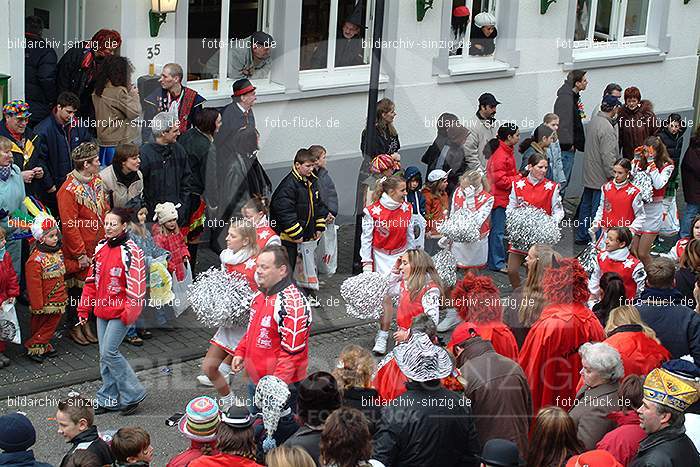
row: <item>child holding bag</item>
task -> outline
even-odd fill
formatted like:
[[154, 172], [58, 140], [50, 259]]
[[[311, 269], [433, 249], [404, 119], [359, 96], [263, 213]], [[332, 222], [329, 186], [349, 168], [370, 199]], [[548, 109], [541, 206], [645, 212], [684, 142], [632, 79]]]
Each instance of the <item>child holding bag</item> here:
[[153, 225], [152, 230], [153, 238], [156, 245], [171, 253], [168, 262], [168, 269], [178, 281], [184, 280], [189, 262], [190, 254], [186, 244], [185, 239], [180, 230], [177, 223], [178, 217], [177, 206], [170, 202], [156, 204], [154, 219], [158, 223]]
[[[12, 263], [12, 259], [6, 249], [6, 231], [0, 226], [0, 306], [10, 305], [14, 305], [16, 297], [20, 294], [18, 279]], [[0, 369], [10, 365], [10, 359], [3, 354], [6, 349], [6, 342], [0, 339]]]

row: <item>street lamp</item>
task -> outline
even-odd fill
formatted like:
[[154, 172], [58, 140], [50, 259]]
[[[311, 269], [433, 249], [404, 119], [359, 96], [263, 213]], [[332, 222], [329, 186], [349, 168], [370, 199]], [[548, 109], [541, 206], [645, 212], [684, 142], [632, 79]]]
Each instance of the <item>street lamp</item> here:
[[161, 24], [166, 23], [166, 14], [176, 12], [178, 0], [151, 0], [151, 9], [149, 13], [150, 37], [157, 37]]

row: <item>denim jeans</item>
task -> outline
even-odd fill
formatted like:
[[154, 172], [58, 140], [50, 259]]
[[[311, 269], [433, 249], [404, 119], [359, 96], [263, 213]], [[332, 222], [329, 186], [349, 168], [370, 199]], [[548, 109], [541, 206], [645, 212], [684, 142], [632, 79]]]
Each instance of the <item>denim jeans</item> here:
[[687, 203], [685, 207], [681, 221], [680, 230], [680, 237], [683, 238], [691, 237], [693, 232], [690, 232], [692, 220], [700, 213], [700, 204], [695, 204]]
[[505, 208], [501, 207], [497, 207], [492, 210], [491, 215], [491, 226], [488, 239], [488, 268], [492, 270], [500, 270], [506, 268], [506, 251], [503, 243], [505, 231], [505, 225], [506, 219]]
[[566, 178], [566, 185], [562, 188], [560, 193], [563, 198], [566, 188], [569, 184], [571, 179], [571, 175], [575, 160], [575, 149], [573, 149], [569, 151], [561, 151], [562, 165], [563, 171]]
[[100, 371], [103, 384], [97, 393], [97, 400], [98, 406], [114, 410], [122, 408], [130, 404], [140, 402], [146, 395], [144, 388], [126, 359], [119, 351], [119, 347], [127, 333], [127, 326], [119, 319], [105, 320], [97, 318], [97, 329], [99, 342], [100, 360]]
[[588, 230], [591, 226], [594, 217], [599, 205], [601, 197], [601, 190], [596, 190], [588, 188], [584, 188], [579, 207], [578, 225], [576, 231], [576, 240], [582, 242], [591, 240]]

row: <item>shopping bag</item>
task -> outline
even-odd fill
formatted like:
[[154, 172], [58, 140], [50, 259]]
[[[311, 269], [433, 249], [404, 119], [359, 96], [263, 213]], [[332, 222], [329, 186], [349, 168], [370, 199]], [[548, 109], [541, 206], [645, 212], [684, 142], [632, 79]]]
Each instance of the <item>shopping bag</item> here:
[[663, 199], [663, 205], [662, 224], [660, 230], [660, 234], [664, 236], [673, 236], [679, 233], [680, 227], [676, 198], [675, 195], [672, 197]]
[[174, 297], [172, 303], [172, 305], [175, 317], [179, 317], [190, 305], [190, 303], [187, 292], [189, 287], [192, 283], [192, 273], [190, 263], [186, 262], [186, 271], [185, 276], [182, 281], [178, 281], [175, 273], [172, 274], [172, 290]]
[[408, 235], [408, 249], [424, 249], [426, 228], [427, 224], [425, 219], [422, 215], [418, 214], [412, 214], [411, 222], [413, 227]]
[[167, 256], [163, 256], [152, 260], [149, 267], [148, 286], [149, 306], [158, 308], [171, 303], [174, 297], [172, 289], [172, 277], [167, 270]]
[[323, 234], [318, 241], [318, 244], [315, 251], [315, 257], [318, 274], [331, 275], [335, 274], [337, 267], [337, 231], [339, 227], [333, 223], [330, 223]]
[[10, 342], [16, 344], [21, 344], [21, 334], [16, 312], [14, 304], [4, 303], [0, 309], [0, 340]]
[[297, 245], [297, 260], [294, 273], [294, 278], [298, 286], [319, 291], [318, 275], [317, 274], [315, 262], [315, 251], [318, 241], [310, 240]]

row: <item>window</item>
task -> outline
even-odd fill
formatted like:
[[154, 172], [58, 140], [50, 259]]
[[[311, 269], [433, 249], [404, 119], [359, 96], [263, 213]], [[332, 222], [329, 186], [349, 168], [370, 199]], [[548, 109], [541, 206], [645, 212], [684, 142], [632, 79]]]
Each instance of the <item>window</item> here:
[[647, 27], [651, 2], [647, 0], [577, 0], [576, 11], [576, 21], [574, 33], [574, 44], [575, 48], [586, 47], [594, 47], [602, 45], [624, 45], [645, 43], [647, 38]]
[[323, 70], [330, 71], [342, 67], [368, 65], [370, 56], [370, 48], [365, 39], [371, 36], [371, 18], [369, 13], [372, 2], [367, 0], [303, 0], [300, 41], [300, 70]]
[[249, 37], [253, 32], [260, 30], [268, 32], [270, 28], [268, 16], [269, 0], [189, 0], [187, 21], [188, 25], [187, 69], [188, 81], [192, 81], [224, 77], [229, 77], [228, 66], [230, 52], [224, 55], [220, 53], [222, 49], [228, 50], [244, 44], [242, 40]]
[[[477, 56], [492, 56], [495, 49], [495, 41], [488, 37], [494, 37], [496, 33], [496, 27], [491, 28], [486, 34], [474, 24], [474, 19], [477, 14], [484, 12], [496, 16], [496, 0], [452, 0], [451, 21], [450, 56], [453, 56], [465, 58]], [[463, 16], [468, 12], [468, 16]], [[471, 38], [476, 39], [471, 42]], [[467, 11], [463, 10], [466, 6]], [[470, 47], [473, 43], [474, 47]]]

